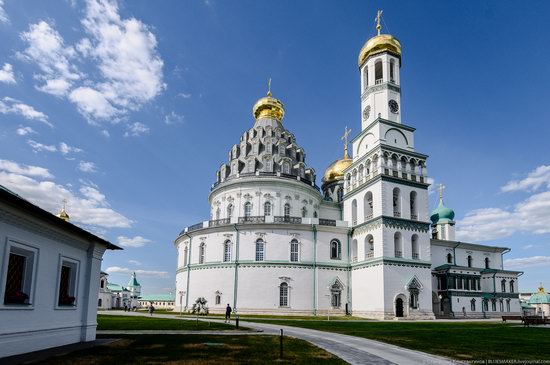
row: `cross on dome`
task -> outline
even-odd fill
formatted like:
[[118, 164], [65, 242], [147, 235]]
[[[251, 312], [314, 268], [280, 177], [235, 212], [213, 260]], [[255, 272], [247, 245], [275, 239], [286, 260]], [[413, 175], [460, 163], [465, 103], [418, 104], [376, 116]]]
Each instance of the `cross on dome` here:
[[376, 28], [379, 36], [381, 33], [381, 19], [383, 12], [383, 10], [378, 10], [377, 13], [377, 17], [376, 15], [375, 21], [377, 24]]
[[348, 129], [347, 125], [345, 128], [344, 134], [341, 138], [342, 141], [344, 141], [344, 157], [345, 159], [349, 158], [348, 151], [348, 137], [351, 132], [351, 129]]

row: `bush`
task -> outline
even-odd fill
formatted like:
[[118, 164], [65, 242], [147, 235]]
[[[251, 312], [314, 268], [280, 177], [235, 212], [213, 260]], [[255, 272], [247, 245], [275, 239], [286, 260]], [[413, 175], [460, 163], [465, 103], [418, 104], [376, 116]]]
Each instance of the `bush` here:
[[207, 305], [207, 300], [203, 297], [199, 297], [192, 306], [191, 313], [201, 315], [208, 315], [209, 311]]

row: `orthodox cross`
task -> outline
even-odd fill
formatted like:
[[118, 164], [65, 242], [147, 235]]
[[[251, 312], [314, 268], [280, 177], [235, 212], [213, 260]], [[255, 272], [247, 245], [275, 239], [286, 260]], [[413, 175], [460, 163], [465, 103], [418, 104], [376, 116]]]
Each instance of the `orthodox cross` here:
[[348, 151], [348, 137], [351, 132], [351, 129], [348, 129], [346, 125], [345, 129], [344, 134], [341, 138], [342, 141], [344, 141], [344, 149], [345, 155], [344, 153], [344, 158], [349, 158]]
[[267, 95], [270, 96], [272, 96], [271, 89], [271, 84], [272, 80], [273, 79], [269, 78], [268, 83], [268, 91]]
[[67, 200], [65, 199], [62, 200], [63, 204], [63, 209], [65, 212]]
[[376, 15], [375, 21], [377, 24], [376, 28], [378, 33], [378, 35], [380, 35], [381, 29], [381, 23], [380, 23], [383, 11], [382, 10], [378, 10], [377, 13], [377, 17]]
[[442, 184], [439, 184], [438, 187], [440, 199], [441, 201], [443, 198], [443, 192], [445, 188], [446, 187]]

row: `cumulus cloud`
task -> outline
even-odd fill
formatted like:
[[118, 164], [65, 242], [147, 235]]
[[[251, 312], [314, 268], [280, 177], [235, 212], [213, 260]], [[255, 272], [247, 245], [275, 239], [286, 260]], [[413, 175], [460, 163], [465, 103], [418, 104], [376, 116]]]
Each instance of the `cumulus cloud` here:
[[66, 155], [70, 153], [75, 153], [82, 152], [82, 149], [75, 147], [70, 146], [65, 143], [66, 142], [61, 142], [59, 145], [59, 152], [60, 150], [61, 154]]
[[[507, 237], [519, 232], [542, 234], [550, 233], [550, 187], [546, 175], [546, 166], [540, 166], [530, 173], [525, 179], [510, 181], [500, 191], [510, 191], [523, 190], [530, 191], [531, 195], [509, 208], [497, 208], [493, 207], [478, 209], [467, 213], [463, 219], [457, 222], [457, 237], [462, 240], [469, 240], [484, 241]], [[532, 192], [543, 187], [546, 191]]]
[[36, 166], [28, 165], [21, 165], [13, 161], [5, 160], [0, 159], [0, 170], [4, 171], [4, 172], [17, 174], [25, 176], [46, 178], [50, 179], [54, 177], [48, 170], [48, 169]]
[[504, 185], [501, 189], [502, 192], [525, 191], [535, 191], [541, 188], [541, 187], [545, 188], [550, 189], [550, 166], [543, 165], [538, 167], [533, 171], [528, 174], [524, 179], [517, 180], [513, 180]]
[[43, 144], [30, 139], [26, 141], [35, 153], [42, 152], [59, 152], [65, 156], [71, 153], [78, 153], [84, 151], [81, 149], [76, 147], [68, 146], [65, 142], [61, 142], [58, 146], [54, 145], [49, 145]]
[[179, 115], [173, 111], [169, 114], [165, 115], [165, 123], [169, 125], [174, 124], [183, 123], [184, 117], [181, 115]]
[[4, 97], [0, 102], [0, 114], [12, 114], [19, 115], [23, 117], [28, 120], [35, 120], [44, 123], [50, 127], [54, 126], [48, 121], [48, 117], [43, 113], [34, 109], [32, 106], [25, 104], [18, 100], [8, 97]]
[[0, 71], [0, 82], [6, 83], [9, 84], [16, 84], [16, 82], [15, 77], [13, 72], [13, 68], [11, 64], [5, 63]]
[[137, 236], [133, 237], [132, 238], [123, 236], [119, 236], [118, 238], [117, 236], [117, 243], [122, 246], [125, 247], [142, 247], [151, 242], [152, 241], [141, 236]]
[[114, 273], [127, 274], [133, 274], [134, 272], [139, 276], [145, 277], [149, 277], [168, 278], [169, 276], [168, 272], [166, 271], [160, 271], [140, 270], [136, 270], [115, 266], [111, 266], [113, 267], [108, 267], [105, 271], [110, 274]]
[[134, 122], [136, 123], [129, 124], [127, 128], [128, 129], [125, 133], [124, 135], [125, 137], [134, 136], [140, 136], [149, 132], [151, 130], [145, 124], [138, 122]]
[[62, 96], [66, 95], [73, 82], [80, 79], [81, 75], [76, 66], [72, 63], [71, 59], [75, 57], [76, 53], [72, 46], [65, 46], [63, 37], [46, 21], [41, 21], [36, 24], [31, 24], [28, 31], [21, 34], [21, 38], [26, 44], [28, 48], [18, 54], [21, 59], [35, 63], [41, 71], [34, 77], [42, 83], [36, 86], [38, 90], [57, 96]]
[[83, 172], [92, 173], [97, 172], [97, 167], [94, 162], [80, 161], [79, 166], [78, 164], [78, 169]]
[[107, 99], [104, 94], [90, 87], [80, 87], [72, 91], [69, 96], [69, 100], [76, 104], [78, 111], [90, 121], [93, 123], [94, 120], [105, 120], [109, 119], [113, 122], [117, 121], [116, 117], [120, 112], [119, 110], [115, 109]]
[[9, 19], [4, 9], [4, 0], [0, 0], [0, 23], [8, 23], [9, 21]]
[[71, 218], [71, 222], [79, 223], [88, 226], [104, 228], [129, 228], [133, 222], [111, 208], [105, 196], [96, 187], [82, 185], [78, 191], [74, 191], [70, 188], [59, 184], [53, 181], [53, 177], [47, 169], [34, 166], [24, 166], [12, 161], [3, 160], [0, 166], [0, 184], [15, 192], [31, 202], [52, 213], [57, 213], [63, 200], [67, 201], [67, 210]]
[[531, 256], [533, 257], [517, 258], [504, 260], [504, 264], [506, 268], [513, 269], [522, 269], [534, 267], [546, 266], [546, 267], [550, 266], [550, 256]]
[[23, 136], [30, 134], [37, 134], [37, 132], [33, 129], [30, 127], [26, 126], [18, 126], [20, 127], [16, 130], [16, 134]]
[[135, 260], [129, 260], [128, 263], [138, 266], [140, 266], [143, 264], [139, 261]]

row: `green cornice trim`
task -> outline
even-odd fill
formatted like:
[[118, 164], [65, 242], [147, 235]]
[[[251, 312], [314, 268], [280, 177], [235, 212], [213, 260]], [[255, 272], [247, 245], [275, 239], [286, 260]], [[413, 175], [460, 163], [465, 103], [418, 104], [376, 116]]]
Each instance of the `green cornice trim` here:
[[393, 177], [383, 174], [379, 174], [377, 175], [361, 185], [361, 186], [347, 193], [344, 193], [343, 200], [346, 200], [350, 198], [355, 194], [360, 192], [370, 187], [381, 179], [384, 181], [387, 181], [409, 186], [415, 187], [423, 189], [428, 189], [430, 184], [412, 181]]
[[427, 261], [419, 260], [404, 259], [385, 257], [377, 257], [379, 258], [374, 258], [364, 261], [351, 264], [352, 270], [356, 270], [364, 268], [383, 265], [392, 266], [398, 266], [418, 268], [422, 268], [431, 269], [431, 263]]
[[443, 292], [447, 293], [449, 297], [453, 296], [457, 296], [476, 297], [483, 298], [483, 296], [490, 296], [496, 298], [510, 298], [512, 299], [519, 298], [519, 293], [494, 293], [490, 292], [468, 291], [446, 290], [441, 290], [438, 292]]
[[[222, 268], [234, 269], [236, 265], [240, 268], [265, 267], [269, 267], [309, 269], [316, 267], [321, 269], [330, 270], [346, 271], [349, 267], [346, 263], [326, 263], [300, 262], [278, 261], [264, 261], [260, 262], [251, 260], [249, 261], [240, 261], [237, 263], [233, 262], [214, 262], [203, 264], [193, 264], [189, 265], [190, 270], [217, 269], [224, 269]], [[176, 273], [185, 272], [188, 267], [181, 267], [177, 269]]]
[[[391, 217], [385, 216], [379, 216], [381, 217], [374, 218], [366, 222], [360, 224], [354, 227], [354, 232], [359, 231], [357, 230], [363, 231], [372, 229], [377, 228], [383, 224], [385, 226], [389, 228], [394, 228], [420, 232], [428, 232], [430, 225], [429, 223], [400, 218]], [[364, 232], [359, 232], [360, 235]]]

